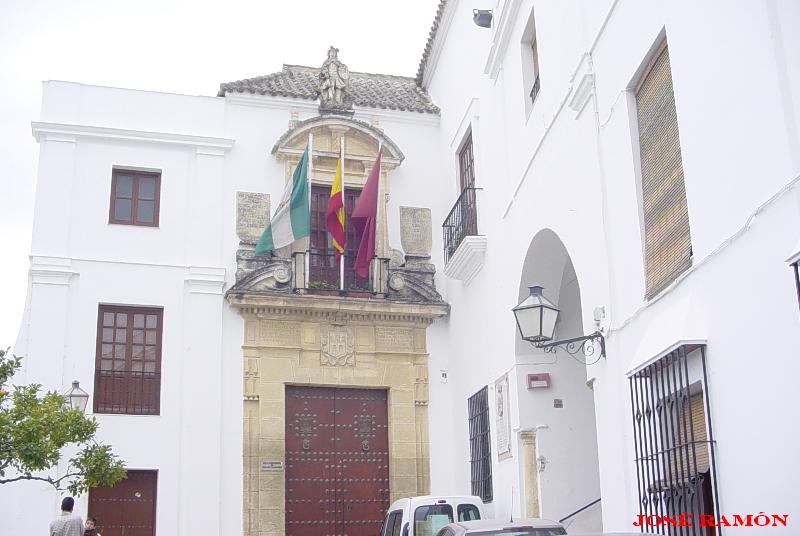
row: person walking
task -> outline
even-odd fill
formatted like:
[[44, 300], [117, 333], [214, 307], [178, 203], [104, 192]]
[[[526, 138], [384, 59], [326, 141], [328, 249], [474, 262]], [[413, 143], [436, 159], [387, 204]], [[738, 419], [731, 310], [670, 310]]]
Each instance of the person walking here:
[[61, 515], [55, 519], [50, 524], [49, 536], [83, 536], [84, 530], [84, 525], [80, 516], [73, 514], [74, 500], [72, 497], [66, 497], [62, 500], [61, 507]]

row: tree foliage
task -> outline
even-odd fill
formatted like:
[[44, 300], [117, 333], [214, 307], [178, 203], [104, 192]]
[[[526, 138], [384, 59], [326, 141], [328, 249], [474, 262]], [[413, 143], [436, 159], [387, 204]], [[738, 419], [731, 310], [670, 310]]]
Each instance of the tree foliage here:
[[[9, 381], [22, 364], [20, 358], [0, 349], [0, 485], [25, 480], [34, 480], [47, 482], [59, 490], [66, 489], [73, 495], [79, 495], [91, 488], [100, 485], [109, 486], [126, 477], [123, 461], [108, 446], [97, 443], [94, 438], [99, 425], [94, 418], [70, 407], [65, 396], [53, 391], [40, 394], [41, 385], [35, 384], [9, 387]], [[53, 475], [61, 458], [61, 450], [68, 445], [77, 445], [78, 451], [69, 461], [66, 471], [63, 475]]]

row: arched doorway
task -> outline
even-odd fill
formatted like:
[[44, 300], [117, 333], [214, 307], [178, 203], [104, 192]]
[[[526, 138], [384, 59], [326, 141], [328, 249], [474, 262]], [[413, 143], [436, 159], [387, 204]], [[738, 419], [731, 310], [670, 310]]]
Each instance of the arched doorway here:
[[[519, 409], [523, 459], [522, 474], [526, 514], [564, 521], [571, 531], [602, 530], [600, 505], [595, 502], [600, 496], [595, 414], [593, 393], [586, 380], [586, 359], [580, 354], [573, 356], [562, 350], [548, 354], [523, 340], [515, 333], [516, 364], [519, 392]], [[520, 278], [518, 300], [522, 301], [529, 293], [528, 286], [534, 284], [543, 286], [545, 296], [560, 308], [554, 337], [556, 341], [584, 335], [580, 284], [571, 257], [559, 236], [551, 229], [543, 229], [533, 237], [524, 261]]]

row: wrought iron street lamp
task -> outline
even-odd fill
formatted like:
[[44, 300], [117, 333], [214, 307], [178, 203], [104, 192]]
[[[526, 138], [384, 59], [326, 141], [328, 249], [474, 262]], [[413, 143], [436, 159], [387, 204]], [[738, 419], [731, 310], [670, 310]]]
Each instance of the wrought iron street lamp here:
[[571, 355], [575, 355], [580, 352], [587, 358], [595, 354], [597, 344], [600, 348], [600, 355], [605, 358], [605, 341], [601, 331], [596, 331], [589, 335], [558, 341], [552, 341], [560, 309], [543, 295], [543, 287], [538, 285], [530, 285], [530, 295], [518, 305], [512, 309], [516, 319], [521, 338], [529, 342], [534, 346], [550, 353], [555, 353], [557, 348], [562, 348]]
[[66, 397], [69, 404], [72, 409], [80, 410], [81, 412], [85, 412], [89, 397], [89, 394], [79, 387], [79, 381], [75, 380], [72, 383], [72, 387], [63, 395]]

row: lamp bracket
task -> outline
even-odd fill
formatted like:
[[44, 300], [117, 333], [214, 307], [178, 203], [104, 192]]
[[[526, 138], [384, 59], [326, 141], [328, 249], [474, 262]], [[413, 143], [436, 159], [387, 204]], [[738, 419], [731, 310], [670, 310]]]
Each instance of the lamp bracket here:
[[605, 340], [603, 335], [600, 331], [596, 331], [588, 335], [557, 341], [528, 340], [534, 347], [543, 349], [547, 353], [556, 353], [559, 348], [574, 356], [581, 352], [585, 358], [593, 357], [597, 350], [598, 345], [600, 349], [600, 356], [606, 359], [605, 344]]

